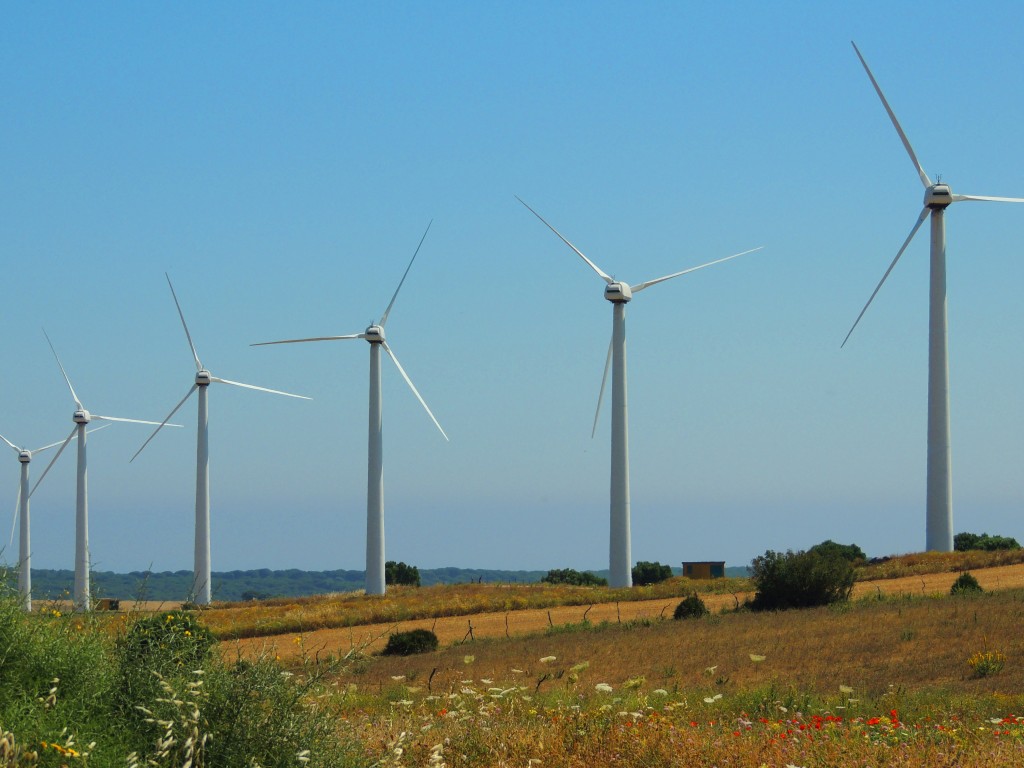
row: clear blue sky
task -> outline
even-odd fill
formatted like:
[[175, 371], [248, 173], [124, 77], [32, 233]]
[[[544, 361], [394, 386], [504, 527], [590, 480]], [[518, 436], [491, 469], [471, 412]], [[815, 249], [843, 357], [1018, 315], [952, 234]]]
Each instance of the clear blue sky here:
[[[634, 283], [763, 244], [764, 251], [649, 289], [628, 306], [633, 558], [647, 560], [721, 559], [741, 565], [766, 549], [804, 548], [827, 538], [859, 544], [872, 555], [924, 548], [927, 231], [920, 233], [844, 350], [838, 346], [920, 211], [921, 184], [848, 42], [857, 40], [928, 171], [962, 193], [1023, 197], [1024, 7], [1018, 3], [725, 3], [261, 3], [3, 3], [0, 37], [0, 313], [0, 434], [32, 447], [63, 438], [71, 428], [72, 402], [40, 330], [45, 324], [85, 405], [96, 413], [159, 420], [186, 393], [195, 369], [162, 273], [172, 276], [201, 357], [214, 375], [313, 396], [309, 403], [214, 385], [210, 397], [214, 569], [364, 567], [368, 347], [363, 341], [251, 349], [258, 340], [359, 332], [382, 313], [428, 220], [435, 222], [388, 322], [388, 340], [451, 438], [446, 444], [389, 363], [384, 370], [387, 557], [427, 567], [607, 568], [609, 432], [607, 418], [589, 435], [612, 321], [600, 280], [512, 197], [521, 195], [607, 272]], [[947, 218], [955, 529], [1024, 536], [1022, 365], [1024, 205], [955, 205]], [[118, 424], [90, 440], [91, 549], [95, 568], [191, 569], [196, 426], [194, 400], [179, 414], [185, 429], [164, 432], [129, 466], [148, 428]], [[33, 565], [72, 567], [75, 453], [70, 448], [33, 499]], [[19, 468], [11, 451], [0, 465], [5, 545]]]

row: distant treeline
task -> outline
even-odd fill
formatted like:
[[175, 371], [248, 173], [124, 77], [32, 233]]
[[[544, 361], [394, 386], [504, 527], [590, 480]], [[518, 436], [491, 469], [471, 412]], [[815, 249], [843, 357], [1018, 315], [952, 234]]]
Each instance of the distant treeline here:
[[[361, 590], [364, 586], [364, 570], [307, 571], [298, 569], [279, 570], [259, 569], [214, 572], [212, 576], [213, 600], [238, 601], [276, 597], [296, 597], [319, 594]], [[192, 571], [181, 570], [172, 572], [135, 571], [123, 574], [104, 571], [94, 571], [91, 576], [91, 591], [94, 599], [109, 597], [127, 601], [137, 600], [178, 602], [188, 600], [192, 582]], [[448, 568], [420, 569], [421, 586], [477, 582], [492, 583], [538, 583], [548, 571], [524, 571]], [[32, 590], [34, 599], [41, 600], [68, 598], [72, 592], [74, 577], [72, 570], [32, 569]], [[0, 570], [0, 576], [12, 590], [17, 588], [16, 572]], [[746, 567], [726, 568], [726, 576], [747, 576]], [[592, 571], [599, 576], [607, 576], [607, 571]], [[678, 575], [680, 569], [672, 569]]]

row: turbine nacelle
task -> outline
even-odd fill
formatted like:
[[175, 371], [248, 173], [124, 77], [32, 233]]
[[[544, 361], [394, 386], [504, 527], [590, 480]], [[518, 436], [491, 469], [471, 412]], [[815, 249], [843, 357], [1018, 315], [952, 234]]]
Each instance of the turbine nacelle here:
[[628, 303], [632, 298], [632, 292], [631, 288], [628, 284], [620, 282], [611, 282], [606, 285], [604, 292], [605, 299], [613, 303]]
[[383, 326], [374, 324], [367, 327], [362, 336], [367, 341], [370, 343], [381, 343], [385, 342], [385, 332]]
[[82, 408], [75, 411], [73, 415], [73, 421], [77, 424], [88, 424], [91, 420], [91, 414], [86, 409]]
[[937, 183], [926, 188], [924, 198], [924, 205], [929, 208], [934, 209], [943, 209], [949, 206], [954, 201], [949, 184]]
[[32, 452], [28, 450], [20, 450], [18, 456], [19, 462], [24, 463], [29, 463], [32, 458]]
[[213, 380], [210, 372], [204, 368], [197, 371], [195, 378], [195, 382], [196, 386], [209, 386]]

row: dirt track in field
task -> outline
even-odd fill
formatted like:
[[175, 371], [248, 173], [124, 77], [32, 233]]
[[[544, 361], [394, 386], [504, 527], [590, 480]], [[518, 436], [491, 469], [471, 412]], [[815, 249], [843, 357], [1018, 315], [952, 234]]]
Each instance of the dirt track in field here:
[[[596, 604], [592, 606], [572, 606], [489, 613], [314, 631], [300, 635], [290, 634], [223, 642], [222, 647], [226, 652], [250, 656], [266, 651], [286, 660], [304, 652], [311, 655], [318, 652], [343, 653], [358, 646], [367, 651], [381, 650], [391, 633], [419, 628], [434, 630], [442, 646], [468, 638], [471, 627], [473, 638], [509, 637], [543, 631], [550, 626], [581, 622], [585, 618], [592, 623], [624, 621], [646, 618], [653, 619], [671, 615], [680, 597], [645, 601]], [[959, 574], [949, 572], [867, 582], [858, 582], [853, 592], [854, 598], [878, 593], [927, 595], [947, 592]], [[1024, 587], [1024, 563], [971, 571], [985, 590], [994, 590]], [[701, 596], [712, 613], [736, 605], [736, 599], [730, 594]], [[741, 594], [737, 597], [742, 601], [746, 595]]]

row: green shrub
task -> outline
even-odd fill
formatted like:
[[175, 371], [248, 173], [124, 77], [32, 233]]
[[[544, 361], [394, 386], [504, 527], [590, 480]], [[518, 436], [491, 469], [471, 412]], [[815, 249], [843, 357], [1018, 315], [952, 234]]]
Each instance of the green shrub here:
[[660, 582], [672, 577], [672, 571], [670, 566], [656, 562], [638, 561], [632, 569], [632, 584], [639, 586], [647, 585]]
[[752, 563], [752, 577], [756, 590], [755, 596], [748, 606], [755, 610], [779, 610], [827, 605], [848, 600], [853, 587], [855, 575], [852, 563], [843, 557], [836, 555], [824, 555], [818, 552], [806, 551], [781, 553], [769, 550], [765, 554], [754, 559]]
[[17, 744], [38, 752], [38, 761], [0, 756], [0, 766], [90, 765], [97, 768], [143, 766], [260, 766], [264, 768], [340, 768], [367, 763], [356, 742], [340, 737], [334, 710], [322, 701], [330, 689], [326, 678], [340, 672], [338, 665], [305, 660], [295, 674], [285, 672], [271, 659], [231, 664], [211, 650], [212, 638], [190, 613], [166, 612], [137, 620], [116, 641], [109, 635], [111, 616], [62, 612], [55, 606], [26, 615], [13, 593], [0, 588], [0, 742], [6, 731], [17, 735]]
[[209, 722], [210, 739], [207, 745], [207, 766], [260, 766], [264, 768], [296, 768], [296, 754], [307, 750], [311, 761], [305, 765], [329, 768], [359, 764], [354, 753], [355, 745], [343, 742], [338, 736], [336, 713], [318, 701], [318, 696], [330, 689], [326, 677], [341, 671], [334, 667], [308, 663], [294, 675], [283, 673], [279, 665], [271, 656], [251, 661], [240, 660], [231, 665], [211, 664], [203, 678], [202, 717]]
[[117, 641], [115, 649], [121, 676], [121, 703], [126, 715], [138, 717], [136, 706], [156, 698], [160, 690], [158, 675], [170, 679], [192, 674], [194, 670], [203, 667], [216, 641], [211, 632], [190, 612], [178, 610], [158, 614], [137, 619]]
[[680, 620], [692, 618], [700, 618], [710, 613], [702, 599], [694, 593], [681, 601], [676, 607], [673, 616], [675, 620]]
[[952, 586], [950, 590], [950, 595], [964, 595], [979, 594], [984, 591], [973, 575], [969, 572], [963, 572], [957, 579]]
[[404, 562], [388, 561], [385, 564], [385, 583], [388, 585], [402, 585], [419, 587], [421, 583], [418, 567], [408, 565]]
[[986, 534], [988, 533], [977, 534], [966, 532], [961, 532], [954, 537], [954, 551], [962, 551], [981, 550], [985, 551], [1012, 550], [1021, 549], [1020, 544], [1013, 538]]
[[386, 646], [382, 652], [383, 655], [397, 655], [404, 656], [435, 651], [438, 647], [438, 638], [432, 631], [421, 629], [416, 629], [410, 631], [397, 633], [390, 635]]
[[578, 586], [607, 586], [607, 580], [592, 573], [588, 572], [582, 572], [572, 569], [551, 569], [541, 580], [541, 582], [552, 584], [566, 584]]

